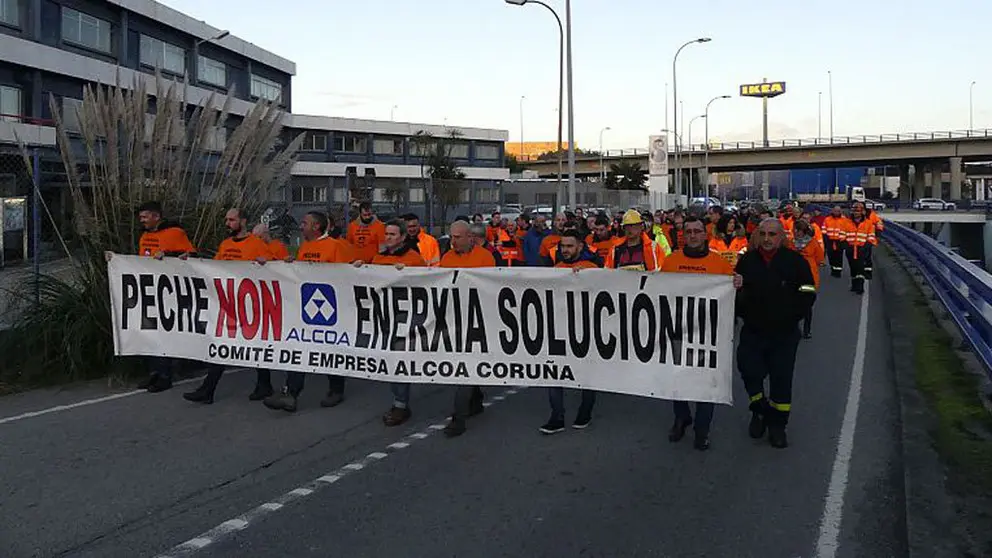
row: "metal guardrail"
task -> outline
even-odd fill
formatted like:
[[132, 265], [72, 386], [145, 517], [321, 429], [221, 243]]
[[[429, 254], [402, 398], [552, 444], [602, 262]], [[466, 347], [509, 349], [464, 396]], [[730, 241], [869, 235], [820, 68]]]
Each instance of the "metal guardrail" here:
[[[706, 143], [681, 146], [681, 152], [692, 154], [719, 151], [776, 149], [803, 147], [823, 147], [868, 144], [885, 144], [915, 142], [930, 142], [954, 139], [992, 139], [992, 130], [988, 129], [927, 132], [914, 132], [813, 138], [769, 140], [767, 146], [761, 141], [733, 142], [711, 142], [708, 149]], [[604, 150], [602, 154], [604, 158], [639, 156], [646, 156], [650, 150], [644, 148]], [[554, 156], [525, 156], [517, 160], [521, 162], [556, 161]], [[577, 159], [587, 160], [600, 158], [599, 151], [583, 154], [577, 154]]]
[[910, 259], [926, 280], [982, 363], [988, 375], [992, 380], [992, 276], [950, 249], [926, 235], [897, 223], [887, 222], [883, 239], [896, 250]]

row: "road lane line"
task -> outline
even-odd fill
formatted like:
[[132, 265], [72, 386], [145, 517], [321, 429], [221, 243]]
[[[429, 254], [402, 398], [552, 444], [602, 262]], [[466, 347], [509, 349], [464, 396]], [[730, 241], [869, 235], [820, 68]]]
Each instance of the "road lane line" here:
[[[97, 404], [116, 400], [140, 394], [144, 394], [149, 393], [145, 390], [132, 390], [129, 391], [102, 397], [86, 400], [70, 404], [56, 406], [36, 411], [28, 412], [8, 417], [0, 418], [0, 425], [6, 424], [59, 412], [66, 411]], [[173, 387], [181, 386], [191, 383], [197, 382], [202, 380], [204, 376], [174, 382]], [[225, 372], [225, 375], [248, 370], [247, 368], [233, 368]]]
[[815, 550], [815, 558], [834, 558], [838, 551], [845, 496], [848, 483], [860, 402], [867, 338], [867, 331], [870, 287], [862, 296], [857, 341], [846, 406], [824, 507], [820, 522], [819, 535]]
[[[444, 428], [445, 424], [431, 424], [425, 431], [413, 433], [403, 438], [409, 441], [393, 442], [386, 446], [386, 451], [372, 452], [360, 459], [346, 464], [337, 470], [326, 473], [305, 485], [294, 489], [266, 503], [261, 504], [247, 513], [225, 521], [205, 532], [160, 554], [155, 558], [183, 558], [188, 557], [221, 540], [228, 538], [258, 522], [267, 516], [284, 509], [289, 504], [306, 498], [348, 476], [357, 474], [375, 463], [383, 461], [400, 450], [410, 447], [413, 440], [422, 440]], [[509, 392], [504, 391], [502, 396], [497, 401], [504, 401]]]

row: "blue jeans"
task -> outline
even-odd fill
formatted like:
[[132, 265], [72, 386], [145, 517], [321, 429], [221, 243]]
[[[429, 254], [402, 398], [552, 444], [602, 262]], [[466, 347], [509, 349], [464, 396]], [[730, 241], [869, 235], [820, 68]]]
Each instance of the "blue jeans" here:
[[411, 395], [411, 384], [407, 383], [391, 383], [390, 388], [394, 398], [393, 407], [400, 409], [408, 409]]
[[[696, 402], [696, 416], [693, 423], [695, 432], [708, 435], [712, 421], [715, 407], [714, 403], [702, 402]], [[690, 403], [685, 401], [673, 401], [673, 409], [676, 418], [687, 421], [692, 419]]]
[[[547, 388], [552, 413], [551, 420], [564, 422], [565, 411], [564, 402], [564, 388], [560, 387]], [[596, 399], [596, 391], [581, 389], [581, 401], [577, 416], [590, 416]]]

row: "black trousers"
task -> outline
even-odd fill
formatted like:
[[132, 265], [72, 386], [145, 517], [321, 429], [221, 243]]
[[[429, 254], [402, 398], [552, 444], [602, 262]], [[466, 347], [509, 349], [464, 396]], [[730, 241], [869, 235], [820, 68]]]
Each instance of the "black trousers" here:
[[[786, 427], [791, 411], [793, 376], [800, 335], [798, 327], [786, 332], [756, 332], [745, 327], [741, 330], [737, 353], [737, 366], [749, 396], [751, 410], [763, 414], [768, 425]], [[764, 389], [766, 377], [768, 381], [768, 390]]]
[[826, 254], [831, 270], [831, 275], [835, 277], [840, 277], [843, 270], [843, 260], [846, 247], [846, 242], [838, 241], [834, 241], [827, 239], [825, 245]]
[[810, 307], [802, 321], [802, 331], [804, 336], [808, 337], [811, 333], [811, 324], [813, 316], [813, 306]]
[[[214, 393], [222, 375], [225, 369], [223, 365], [209, 364], [206, 377], [200, 387], [212, 394]], [[256, 389], [267, 387], [271, 390], [271, 372], [267, 369], [256, 369], [257, 374], [256, 383]]]
[[159, 377], [167, 380], [171, 380], [173, 376], [173, 371], [176, 364], [176, 359], [168, 357], [151, 356], [146, 358], [146, 366], [150, 375]]
[[480, 408], [483, 404], [484, 394], [481, 388], [477, 386], [459, 385], [455, 391], [453, 421], [463, 421]]
[[870, 278], [870, 272], [865, 271], [867, 266], [870, 269], [872, 258], [872, 246], [869, 244], [861, 246], [856, 246], [848, 245], [846, 253], [852, 279], [851, 290], [857, 293], [863, 293], [865, 280]]
[[[297, 398], [304, 388], [306, 373], [300, 372], [287, 372], [286, 386], [288, 393]], [[329, 387], [327, 391], [344, 395], [345, 381], [345, 376], [327, 375]]]

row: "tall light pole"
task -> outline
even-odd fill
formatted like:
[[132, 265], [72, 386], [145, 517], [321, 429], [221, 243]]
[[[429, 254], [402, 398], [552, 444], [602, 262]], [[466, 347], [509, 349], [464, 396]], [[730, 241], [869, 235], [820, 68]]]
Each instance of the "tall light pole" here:
[[612, 129], [609, 127], [605, 127], [600, 130], [599, 137], [599, 162], [601, 171], [600, 175], [601, 181], [605, 181], [605, 176], [606, 176], [604, 164], [603, 139], [603, 135], [605, 131], [609, 131]]
[[390, 120], [393, 121], [395, 120], [395, 112], [398, 107], [398, 105], [393, 105], [391, 108]]
[[705, 120], [704, 124], [705, 134], [705, 150], [704, 155], [705, 159], [704, 164], [704, 174], [705, 178], [704, 187], [708, 196], [709, 188], [709, 180], [708, 157], [710, 147], [708, 130], [709, 126], [709, 120], [708, 116], [710, 107], [711, 104], [718, 100], [730, 99], [730, 95], [722, 95], [713, 98], [707, 103], [704, 115]]
[[681, 182], [679, 173], [680, 169], [680, 153], [678, 137], [678, 133], [679, 127], [677, 111], [678, 105], [677, 82], [677, 60], [679, 55], [683, 49], [690, 45], [698, 43], [705, 43], [712, 40], [708, 37], [702, 37], [687, 42], [680, 46], [677, 50], [673, 58], [672, 65], [672, 71], [673, 77], [672, 81], [673, 91], [673, 106], [676, 113], [674, 119], [674, 134], [676, 138], [675, 151], [676, 168], [674, 174], [676, 181], [675, 193], [680, 196]]
[[690, 120], [688, 128], [689, 163], [689, 181], [688, 196], [691, 201], [693, 194], [693, 181], [695, 172], [692, 166], [692, 153], [693, 149], [692, 138], [692, 126], [695, 121], [701, 118], [706, 119], [707, 117], [705, 113], [694, 117]]
[[573, 77], [572, 52], [571, 2], [571, 0], [566, 0], [565, 4], [566, 14], [566, 28], [567, 32], [566, 47], [567, 85], [568, 107], [568, 154], [569, 176], [569, 190], [568, 195], [569, 201], [569, 205], [573, 210], [576, 205], [575, 172], [574, 127]]
[[834, 133], [833, 107], [832, 84], [832, 71], [828, 70], [828, 85], [829, 123], [830, 143], [833, 143]]
[[[544, 7], [553, 15], [557, 23], [559, 30], [559, 45], [558, 116], [557, 145], [557, 150], [556, 154], [558, 170], [558, 189], [560, 189], [563, 178], [563, 144], [564, 94], [565, 60], [565, 30], [561, 19], [555, 10], [547, 4], [539, 0], [505, 0], [506, 3], [513, 5], [522, 6], [528, 3], [536, 4]], [[573, 144], [570, 140], [570, 146]]]
[[522, 95], [520, 98], [519, 105], [520, 132], [520, 159], [523, 160], [524, 154], [524, 124], [523, 107], [524, 101], [526, 97]]
[[973, 111], [973, 89], [977, 82], [973, 80], [970, 84], [969, 89], [969, 131], [974, 130]]

